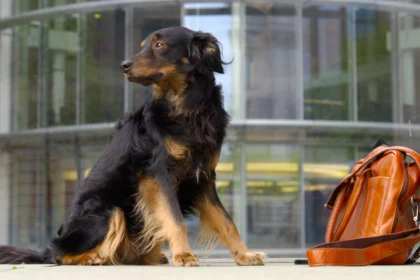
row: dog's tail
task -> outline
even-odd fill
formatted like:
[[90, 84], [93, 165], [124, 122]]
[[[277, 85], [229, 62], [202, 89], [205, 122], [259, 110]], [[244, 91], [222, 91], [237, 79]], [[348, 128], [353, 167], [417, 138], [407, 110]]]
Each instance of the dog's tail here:
[[55, 263], [52, 257], [51, 251], [48, 248], [40, 252], [34, 250], [14, 247], [10, 246], [0, 246], [0, 264], [19, 264], [23, 263], [28, 264], [51, 264]]

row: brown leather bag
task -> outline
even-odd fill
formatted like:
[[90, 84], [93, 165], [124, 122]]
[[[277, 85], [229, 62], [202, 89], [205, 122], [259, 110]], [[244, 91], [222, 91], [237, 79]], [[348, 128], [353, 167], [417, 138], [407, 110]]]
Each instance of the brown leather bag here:
[[399, 146], [390, 147], [381, 145], [368, 154], [365, 158], [358, 161], [353, 168], [351, 173], [338, 184], [331, 194], [326, 206], [331, 212], [326, 232], [326, 243], [306, 250], [309, 266], [357, 266], [374, 264], [389, 265], [397, 265], [414, 263], [420, 255], [419, 209], [420, 205], [419, 189], [420, 177], [420, 155], [411, 149]]

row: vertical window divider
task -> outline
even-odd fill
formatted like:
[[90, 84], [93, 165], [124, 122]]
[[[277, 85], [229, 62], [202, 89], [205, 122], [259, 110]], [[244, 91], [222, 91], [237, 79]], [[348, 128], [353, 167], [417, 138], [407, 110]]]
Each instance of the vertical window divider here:
[[296, 53], [296, 92], [297, 120], [304, 120], [304, 97], [303, 74], [303, 27], [302, 4], [301, 0], [295, 1], [295, 19], [296, 31], [295, 35]]
[[[124, 9], [125, 13], [125, 30], [124, 55], [124, 59], [125, 59], [129, 58], [132, 54], [132, 40], [133, 18], [133, 11], [132, 7], [128, 7]], [[124, 110], [123, 108], [124, 113], [130, 112], [133, 108], [130, 108], [130, 100], [132, 100], [131, 95], [132, 88], [132, 84], [126, 79], [124, 79]]]

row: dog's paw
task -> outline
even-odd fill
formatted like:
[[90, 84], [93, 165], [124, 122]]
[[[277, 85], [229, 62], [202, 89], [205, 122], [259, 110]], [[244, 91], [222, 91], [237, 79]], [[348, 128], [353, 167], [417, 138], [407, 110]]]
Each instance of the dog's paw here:
[[247, 252], [236, 252], [234, 255], [234, 259], [237, 264], [240, 265], [245, 266], [249, 266], [264, 265], [265, 263], [265, 254], [260, 252], [255, 253]]
[[67, 255], [62, 257], [59, 262], [60, 263], [64, 265], [102, 265], [104, 262], [102, 258], [95, 252], [91, 252], [87, 253], [78, 255]]
[[91, 253], [87, 255], [82, 259], [81, 260], [79, 264], [82, 265], [102, 265], [104, 262], [102, 258], [96, 253]]
[[189, 252], [183, 252], [185, 253], [176, 254], [174, 257], [174, 266], [184, 266], [186, 267], [199, 266], [199, 261], [196, 255]]
[[160, 264], [168, 264], [169, 262], [169, 258], [167, 254], [163, 253], [162, 252], [158, 260], [159, 265]]

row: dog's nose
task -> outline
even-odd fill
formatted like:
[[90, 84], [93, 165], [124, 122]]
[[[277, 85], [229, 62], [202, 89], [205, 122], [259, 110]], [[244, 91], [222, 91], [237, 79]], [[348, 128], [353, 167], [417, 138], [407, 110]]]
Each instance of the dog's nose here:
[[130, 70], [133, 64], [130, 60], [126, 60], [122, 62], [120, 66], [122, 70], [126, 73]]

